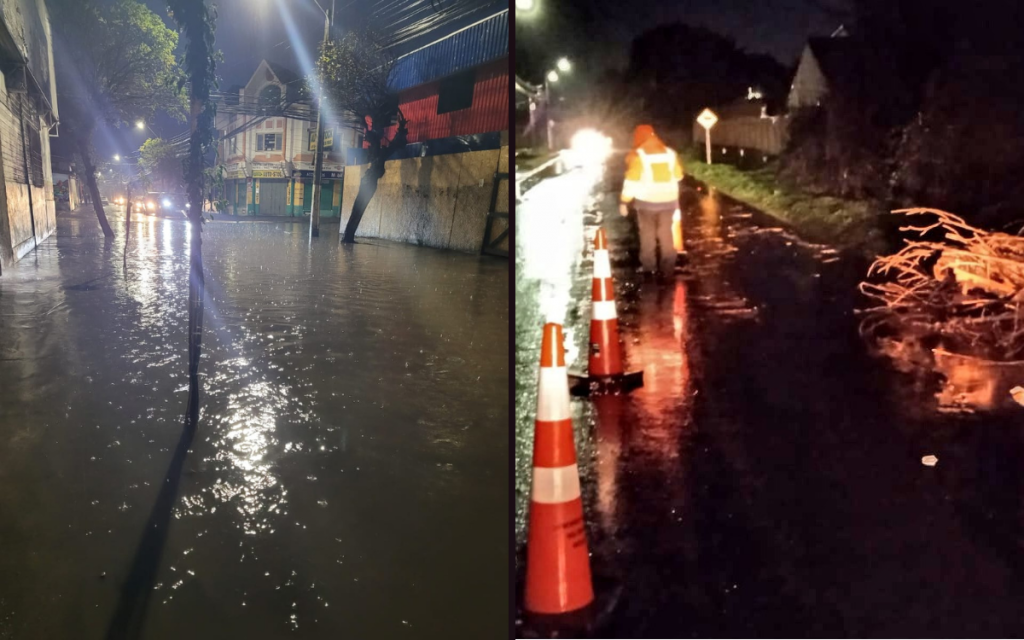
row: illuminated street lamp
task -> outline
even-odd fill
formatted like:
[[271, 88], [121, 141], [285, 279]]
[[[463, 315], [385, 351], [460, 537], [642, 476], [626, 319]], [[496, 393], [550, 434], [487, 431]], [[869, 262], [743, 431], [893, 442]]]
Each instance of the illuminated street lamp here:
[[516, 0], [515, 4], [517, 12], [521, 11], [524, 12], [532, 12], [535, 8], [536, 4], [534, 0]]
[[547, 75], [547, 81], [552, 82], [557, 82], [559, 78], [558, 74], [555, 70], [551, 70]]
[[571, 70], [571, 65], [568, 59], [563, 57], [557, 61], [557, 66], [560, 71], [567, 72]]
[[145, 125], [144, 121], [140, 120], [135, 123], [136, 124], [136, 128], [140, 130], [144, 129], [146, 125]]
[[119, 154], [115, 154], [113, 157], [116, 162], [120, 162], [121, 158]]

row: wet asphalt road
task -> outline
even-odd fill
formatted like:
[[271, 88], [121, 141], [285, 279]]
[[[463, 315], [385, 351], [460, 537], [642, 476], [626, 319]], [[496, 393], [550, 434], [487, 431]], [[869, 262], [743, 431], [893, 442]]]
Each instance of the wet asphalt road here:
[[[616, 180], [575, 171], [542, 183], [518, 206], [516, 467], [517, 585], [521, 589], [529, 479], [539, 322], [566, 322], [574, 368], [584, 368], [589, 317], [590, 242], [599, 222], [608, 232], [627, 361], [645, 370], [645, 387], [628, 395], [572, 401], [599, 612], [595, 637], [999, 636], [1024, 634], [1019, 605], [1024, 593], [1023, 413], [1013, 411], [990, 372], [968, 363], [923, 380], [897, 372], [887, 360], [872, 358], [857, 332], [855, 285], [867, 264], [819, 246], [812, 246], [737, 204], [685, 190], [685, 225], [691, 262], [690, 273], [659, 284], [638, 277], [635, 224], [616, 215]], [[939, 457], [935, 468], [922, 465], [925, 454]], [[952, 396], [965, 405], [954, 411], [947, 404]]]
[[188, 455], [178, 450], [186, 401], [187, 250], [185, 221], [134, 217], [127, 275], [122, 271], [122, 220], [114, 219], [120, 237], [106, 244], [88, 214], [59, 217], [59, 232], [0, 278], [0, 638], [284, 638], [499, 637], [507, 632], [508, 262], [372, 240], [339, 248], [337, 225], [326, 226], [311, 251], [303, 224], [208, 223], [203, 234], [207, 289], [201, 422]]

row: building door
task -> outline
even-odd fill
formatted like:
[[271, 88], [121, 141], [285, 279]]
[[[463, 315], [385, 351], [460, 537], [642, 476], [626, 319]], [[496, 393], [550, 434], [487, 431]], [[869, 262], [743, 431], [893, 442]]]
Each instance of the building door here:
[[304, 187], [303, 192], [303, 211], [306, 213], [310, 213], [311, 209], [312, 195], [313, 190], [312, 187], [312, 180], [305, 180], [303, 183]]
[[234, 210], [235, 215], [245, 215], [247, 212], [247, 183], [245, 179], [234, 181]]
[[327, 216], [331, 215], [333, 204], [333, 181], [323, 181], [321, 185], [320, 212], [323, 216], [325, 211]]
[[263, 179], [260, 183], [260, 196], [259, 211], [260, 215], [286, 215], [287, 184], [287, 180], [271, 180]]

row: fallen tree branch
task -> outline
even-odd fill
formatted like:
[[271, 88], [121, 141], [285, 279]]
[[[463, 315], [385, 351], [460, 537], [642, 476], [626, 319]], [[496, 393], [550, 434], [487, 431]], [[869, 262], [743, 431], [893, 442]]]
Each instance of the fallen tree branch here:
[[912, 222], [900, 228], [908, 235], [901, 250], [891, 255], [879, 257], [869, 268], [866, 280], [859, 284], [859, 291], [877, 304], [860, 311], [862, 336], [876, 340], [911, 333], [919, 338], [929, 336], [950, 349], [977, 352], [982, 358], [1003, 361], [1024, 352], [1024, 332], [1019, 301], [1024, 300], [1024, 238], [975, 228], [955, 214], [935, 209], [912, 208], [893, 211], [912, 218]]

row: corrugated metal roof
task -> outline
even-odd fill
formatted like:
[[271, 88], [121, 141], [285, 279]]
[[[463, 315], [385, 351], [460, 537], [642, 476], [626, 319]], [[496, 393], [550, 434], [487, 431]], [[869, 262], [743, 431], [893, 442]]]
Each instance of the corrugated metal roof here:
[[506, 10], [400, 58], [396, 64], [391, 79], [391, 86], [396, 91], [405, 89], [437, 79], [508, 55], [509, 12]]

